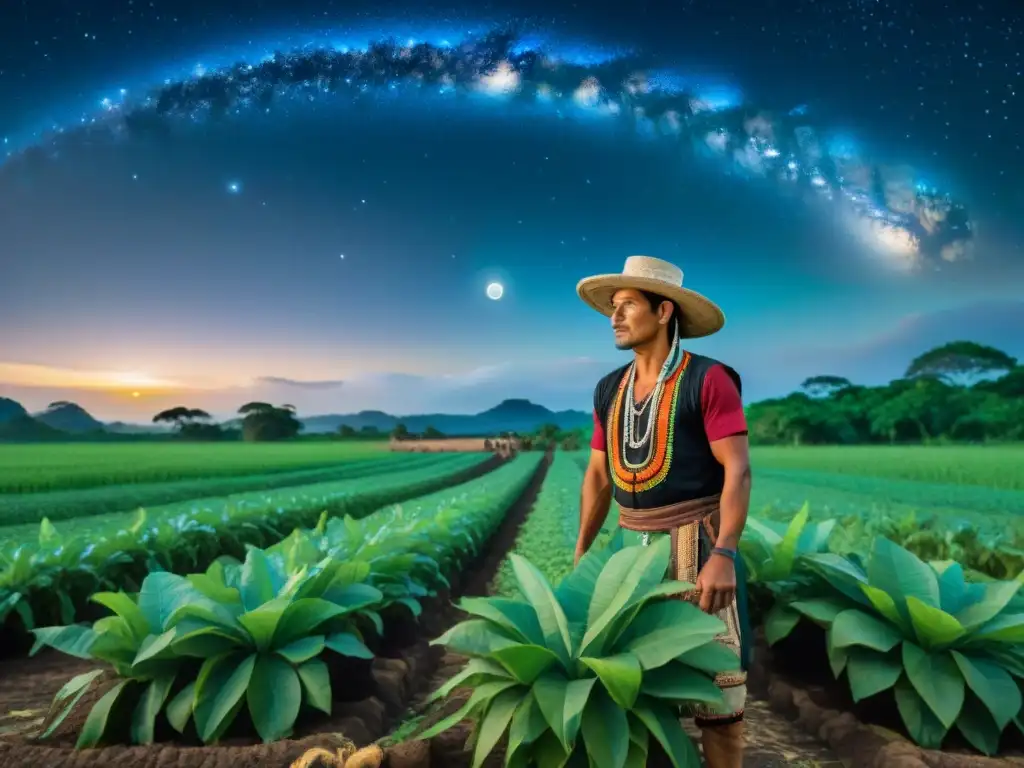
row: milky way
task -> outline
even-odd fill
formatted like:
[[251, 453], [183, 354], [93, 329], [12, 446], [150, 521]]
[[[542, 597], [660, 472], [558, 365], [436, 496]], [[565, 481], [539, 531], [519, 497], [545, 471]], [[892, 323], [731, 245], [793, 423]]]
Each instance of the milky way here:
[[387, 90], [427, 88], [442, 96], [475, 94], [581, 112], [626, 123], [642, 136], [677, 142], [682, 148], [713, 160], [726, 172], [775, 181], [780, 187], [802, 192], [814, 203], [834, 210], [856, 236], [895, 265], [910, 269], [960, 260], [970, 255], [973, 229], [967, 210], [948, 193], [921, 183], [913, 168], [882, 165], [865, 158], [846, 141], [836, 140], [804, 106], [778, 112], [690, 90], [664, 70], [646, 70], [638, 59], [621, 57], [598, 63], [571, 63], [501, 31], [453, 46], [383, 40], [360, 50], [341, 48], [306, 48], [211, 70], [198, 69], [186, 78], [166, 81], [139, 100], [127, 95], [103, 102], [97, 112], [75, 126], [58, 129], [28, 148], [9, 148], [2, 171], [59, 157], [63, 152], [105, 140], [166, 135], [184, 125], [274, 109], [284, 103], [330, 98], [356, 100]]

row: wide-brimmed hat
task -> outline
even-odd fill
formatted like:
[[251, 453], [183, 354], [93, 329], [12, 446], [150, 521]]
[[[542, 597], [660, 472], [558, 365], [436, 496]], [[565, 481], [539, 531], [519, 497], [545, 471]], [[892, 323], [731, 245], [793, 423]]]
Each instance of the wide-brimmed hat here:
[[663, 260], [647, 256], [636, 255], [627, 258], [622, 272], [618, 274], [604, 274], [585, 278], [577, 284], [577, 293], [588, 305], [607, 316], [613, 315], [612, 298], [617, 291], [627, 289], [651, 292], [673, 302], [680, 308], [682, 321], [679, 331], [680, 338], [696, 338], [710, 335], [721, 329], [725, 323], [724, 313], [716, 304], [700, 293], [683, 287], [683, 271], [675, 265]]

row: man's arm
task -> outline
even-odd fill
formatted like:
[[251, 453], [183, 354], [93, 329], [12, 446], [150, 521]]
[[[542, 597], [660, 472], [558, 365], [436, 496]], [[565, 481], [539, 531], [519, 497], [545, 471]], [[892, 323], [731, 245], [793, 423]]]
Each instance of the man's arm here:
[[579, 561], [592, 545], [604, 524], [608, 514], [612, 495], [605, 451], [592, 448], [590, 458], [584, 476], [581, 493], [580, 530], [575, 553], [575, 563]]
[[752, 479], [750, 464], [748, 438], [746, 434], [726, 437], [709, 443], [716, 460], [724, 467], [724, 482], [720, 502], [720, 522], [718, 538], [715, 546], [731, 550], [736, 550], [747, 519]]

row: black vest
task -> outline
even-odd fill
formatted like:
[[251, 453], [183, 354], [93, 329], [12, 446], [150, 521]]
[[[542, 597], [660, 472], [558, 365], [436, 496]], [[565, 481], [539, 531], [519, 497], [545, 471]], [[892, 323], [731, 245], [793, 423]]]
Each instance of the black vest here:
[[[624, 466], [616, 467], [617, 459], [622, 453], [622, 434], [629, 404], [623, 403], [617, 424], [611, 423], [610, 417], [621, 384], [629, 366], [624, 366], [603, 377], [595, 389], [594, 400], [595, 411], [604, 427], [615, 501], [621, 506], [636, 509], [647, 509], [679, 503], [720, 493], [724, 483], [724, 469], [712, 453], [705, 430], [701, 397], [705, 376], [712, 366], [722, 364], [740, 390], [741, 380], [735, 370], [710, 358], [690, 353], [677, 385], [676, 406], [672, 414], [671, 439], [656, 425], [650, 440], [665, 442], [663, 478], [652, 484], [642, 480], [644, 469], [633, 471]], [[629, 463], [638, 463], [648, 453], [647, 446], [639, 450], [625, 449]], [[650, 404], [639, 420], [638, 430], [643, 433], [653, 412]], [[673, 395], [666, 389], [662, 396], [663, 408], [670, 405], [664, 401]], [[614, 440], [617, 444], [609, 445], [608, 440]], [[650, 464], [657, 464], [657, 455]]]

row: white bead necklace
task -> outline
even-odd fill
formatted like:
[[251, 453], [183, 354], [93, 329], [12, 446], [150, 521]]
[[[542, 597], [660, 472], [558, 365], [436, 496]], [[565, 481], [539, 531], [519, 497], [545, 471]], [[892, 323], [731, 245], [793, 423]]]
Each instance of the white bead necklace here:
[[[660, 372], [655, 386], [638, 407], [634, 400], [634, 388], [636, 376], [636, 366], [635, 361], [630, 367], [625, 395], [626, 401], [629, 405], [623, 424], [622, 459], [628, 469], [637, 469], [643, 467], [650, 461], [654, 444], [651, 438], [657, 418], [657, 412], [664, 390], [665, 381], [675, 369], [679, 356], [679, 338], [676, 330], [670, 352]], [[646, 446], [647, 450], [639, 463], [630, 462], [626, 449], [638, 450]], [[651, 408], [643, 433], [639, 434], [639, 420], [649, 404]]]

